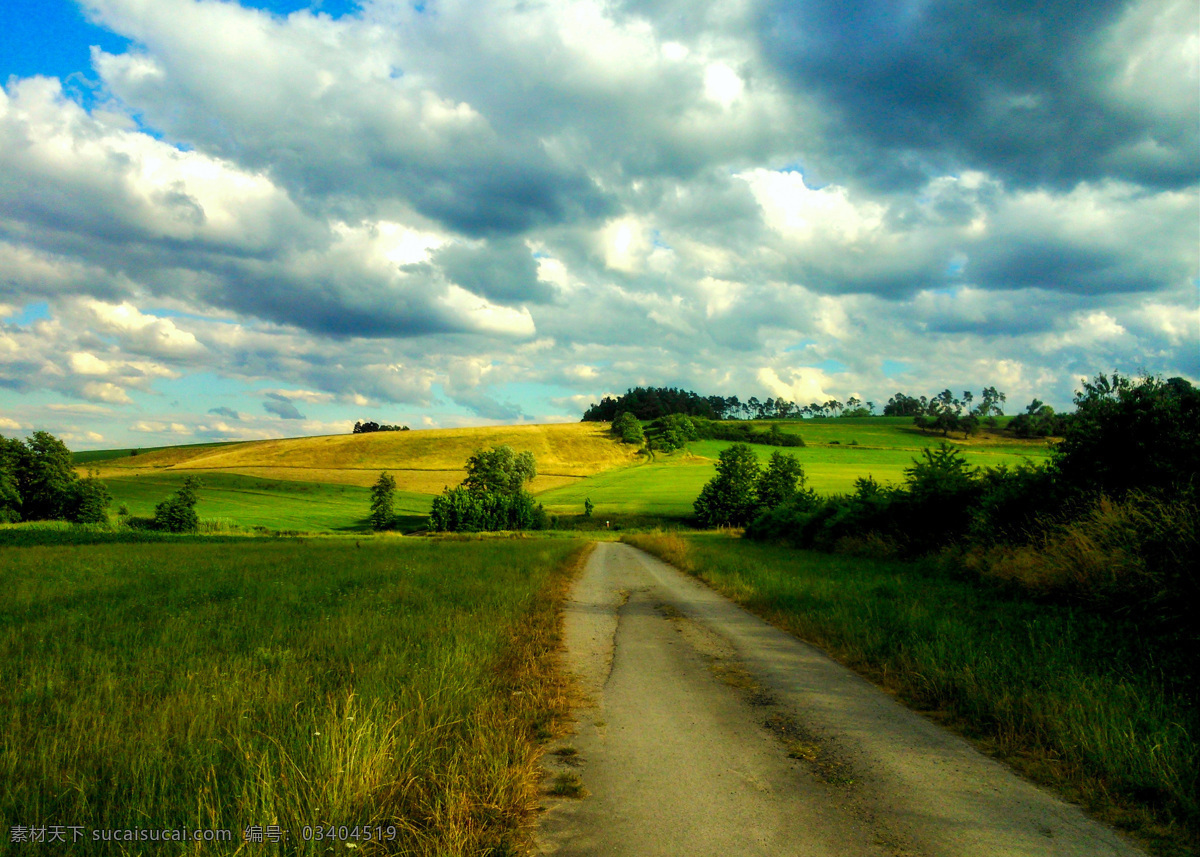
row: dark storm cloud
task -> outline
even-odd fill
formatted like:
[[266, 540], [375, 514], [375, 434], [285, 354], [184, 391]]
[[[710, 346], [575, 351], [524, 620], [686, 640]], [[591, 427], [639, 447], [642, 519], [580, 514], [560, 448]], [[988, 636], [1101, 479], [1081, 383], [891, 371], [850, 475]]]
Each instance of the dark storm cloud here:
[[293, 402], [283, 396], [273, 393], [267, 393], [268, 398], [263, 403], [264, 410], [286, 420], [298, 420], [305, 419], [304, 415], [297, 409]]
[[[1147, 109], [1121, 102], [1112, 94], [1125, 68], [1107, 58], [1102, 48], [1113, 27], [1138, 4], [1117, 0], [1055, 0], [1034, 4], [1019, 0], [997, 0], [966, 4], [949, 0], [897, 3], [886, 0], [812, 0], [802, 3], [775, 0], [763, 18], [762, 38], [771, 61], [800, 88], [817, 93], [850, 136], [837, 139], [833, 157], [847, 170], [880, 183], [913, 186], [931, 169], [984, 168], [1014, 184], [1045, 183], [1061, 186], [1108, 176], [1164, 188], [1194, 184], [1200, 171], [1200, 150], [1194, 93], [1182, 111], [1176, 98], [1170, 122], [1151, 110], [1165, 91], [1177, 97], [1187, 81], [1168, 78], [1142, 96]], [[1194, 27], [1195, 12], [1174, 7], [1175, 18]]]
[[474, 293], [504, 304], [545, 303], [553, 300], [555, 292], [551, 286], [538, 280], [537, 262], [521, 240], [491, 240], [485, 247], [475, 248], [464, 245], [449, 245], [434, 254], [433, 261], [442, 268], [449, 280]]

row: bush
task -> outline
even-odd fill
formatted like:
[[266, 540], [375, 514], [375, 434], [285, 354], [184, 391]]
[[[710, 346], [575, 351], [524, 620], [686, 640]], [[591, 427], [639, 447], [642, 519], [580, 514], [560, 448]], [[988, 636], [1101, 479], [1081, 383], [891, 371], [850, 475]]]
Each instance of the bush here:
[[683, 448], [690, 441], [698, 440], [700, 436], [692, 419], [682, 414], [669, 414], [652, 423], [652, 448], [668, 452]]
[[1014, 583], [1033, 592], [1083, 603], [1109, 613], [1136, 618], [1145, 628], [1168, 632], [1193, 651], [1200, 649], [1200, 616], [1194, 606], [1200, 603], [1200, 576], [1195, 573], [1195, 557], [1200, 556], [1200, 514], [1195, 503], [1184, 499], [1169, 500], [1143, 492], [1132, 492], [1121, 502], [1100, 496], [1081, 516], [1047, 530], [1029, 546], [1001, 547], [968, 555], [968, 566], [986, 577]]
[[747, 422], [720, 422], [696, 418], [692, 418], [692, 422], [699, 439], [727, 440], [736, 442], [784, 447], [804, 447], [805, 443], [799, 434], [783, 432], [778, 424], [771, 425], [770, 429], [765, 431], [756, 430], [752, 424]]
[[70, 489], [66, 512], [67, 519], [76, 523], [105, 523], [108, 519], [107, 510], [113, 499], [105, 484], [93, 475], [74, 483]]
[[526, 491], [510, 493], [472, 491], [460, 486], [434, 498], [430, 514], [430, 528], [435, 531], [448, 532], [512, 531], [545, 529], [548, 522], [544, 508]]
[[640, 421], [630, 413], [626, 412], [621, 414], [612, 422], [611, 432], [625, 443], [641, 445], [645, 442], [645, 433]]

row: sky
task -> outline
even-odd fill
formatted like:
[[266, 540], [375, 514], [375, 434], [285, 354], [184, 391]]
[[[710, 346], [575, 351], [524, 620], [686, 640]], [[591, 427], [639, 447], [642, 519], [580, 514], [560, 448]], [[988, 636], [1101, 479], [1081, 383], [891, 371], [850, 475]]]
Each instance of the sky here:
[[342, 433], [358, 419], [428, 427], [578, 420], [587, 404], [638, 385], [807, 402], [999, 388], [1015, 413], [1036, 397], [1064, 409], [1083, 378], [1114, 371], [1200, 378], [1200, 8], [1193, 0], [984, 0], [966, 5], [956, 0], [320, 0], [4, 0], [0, 23], [0, 433], [13, 437], [44, 428], [80, 449]]

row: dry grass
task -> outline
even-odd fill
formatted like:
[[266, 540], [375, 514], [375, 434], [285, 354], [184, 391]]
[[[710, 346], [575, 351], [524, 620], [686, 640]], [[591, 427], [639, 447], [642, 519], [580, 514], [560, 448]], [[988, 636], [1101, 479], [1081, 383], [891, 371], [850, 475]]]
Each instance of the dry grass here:
[[1173, 623], [1191, 611], [1182, 608], [1200, 596], [1194, 573], [1195, 556], [1200, 555], [1200, 515], [1193, 504], [1134, 494], [1121, 503], [1101, 497], [1087, 513], [1068, 524], [1051, 529], [1033, 545], [1024, 547], [1000, 547], [966, 553], [964, 565], [983, 576], [1006, 581], [1040, 595], [1061, 596], [1110, 608], [1117, 613], [1128, 613]]
[[607, 423], [579, 423], [575, 424], [486, 427], [342, 435], [248, 442], [214, 447], [178, 447], [102, 462], [99, 469], [102, 477], [120, 475], [143, 470], [213, 470], [289, 480], [359, 485], [371, 485], [383, 469], [395, 474], [399, 489], [438, 494], [446, 485], [456, 485], [464, 477], [463, 466], [467, 458], [479, 449], [503, 444], [534, 453], [541, 476], [533, 485], [534, 492], [559, 487], [575, 479], [634, 462], [637, 452], [631, 445], [617, 443], [609, 436]]

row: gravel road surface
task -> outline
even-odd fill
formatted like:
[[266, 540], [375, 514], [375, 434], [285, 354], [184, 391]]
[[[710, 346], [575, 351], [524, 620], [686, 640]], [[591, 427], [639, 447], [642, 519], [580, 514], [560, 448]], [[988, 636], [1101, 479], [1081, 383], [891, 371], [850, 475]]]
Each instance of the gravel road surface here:
[[549, 757], [550, 781], [582, 782], [582, 798], [547, 798], [534, 853], [549, 855], [690, 855], [837, 855], [928, 855], [932, 857], [1001, 857], [1005, 855], [1102, 857], [1143, 854], [1123, 838], [976, 751], [969, 744], [909, 710], [817, 650], [772, 627], [677, 570], [628, 545], [599, 543], [566, 608], [565, 626], [569, 668], [578, 676], [589, 700], [577, 713], [577, 734], [559, 743]]

